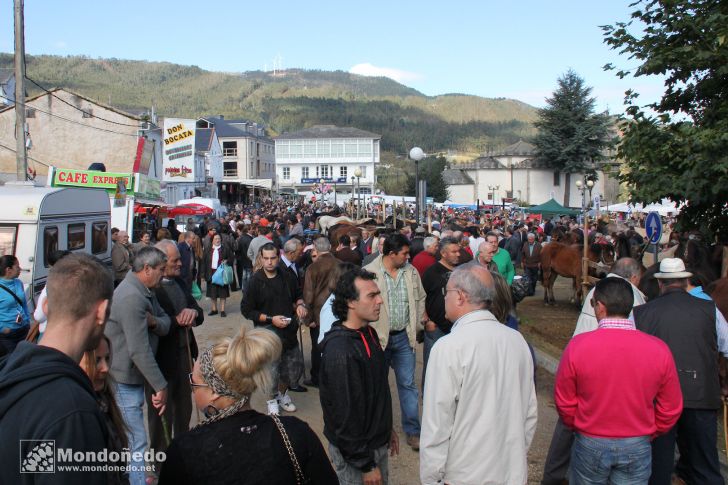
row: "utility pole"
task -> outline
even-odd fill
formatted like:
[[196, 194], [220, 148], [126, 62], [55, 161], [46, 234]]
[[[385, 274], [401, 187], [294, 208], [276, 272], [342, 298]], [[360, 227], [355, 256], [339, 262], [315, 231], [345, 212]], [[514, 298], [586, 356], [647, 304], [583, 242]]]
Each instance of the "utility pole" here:
[[18, 181], [27, 181], [27, 175], [26, 128], [25, 127], [26, 122], [25, 103], [25, 58], [24, 35], [24, 0], [14, 0], [15, 44], [14, 60], [15, 64], [15, 103], [16, 123], [15, 127], [16, 139], [16, 173]]

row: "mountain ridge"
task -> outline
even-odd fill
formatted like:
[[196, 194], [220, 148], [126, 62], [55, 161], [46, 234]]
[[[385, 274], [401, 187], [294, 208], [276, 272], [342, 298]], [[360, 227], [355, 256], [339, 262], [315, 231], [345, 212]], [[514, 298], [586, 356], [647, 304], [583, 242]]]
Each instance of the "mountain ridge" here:
[[[172, 117], [195, 117], [221, 114], [227, 117], [248, 119], [264, 123], [273, 135], [321, 124], [352, 126], [382, 134], [382, 149], [401, 154], [416, 143], [428, 151], [453, 150], [480, 152], [510, 144], [521, 138], [529, 138], [534, 132], [535, 108], [521, 101], [503, 98], [487, 98], [459, 93], [430, 96], [388, 78], [363, 76], [342, 71], [328, 71], [312, 69], [289, 69], [275, 72], [251, 71], [236, 73], [208, 71], [196, 66], [185, 66], [168, 62], [94, 58], [83, 56], [26, 55], [27, 76], [46, 88], [63, 87], [122, 109], [149, 109], [152, 105], [160, 115]], [[0, 53], [0, 67], [12, 67], [12, 54]], [[30, 96], [41, 92], [30, 81], [26, 86]]]

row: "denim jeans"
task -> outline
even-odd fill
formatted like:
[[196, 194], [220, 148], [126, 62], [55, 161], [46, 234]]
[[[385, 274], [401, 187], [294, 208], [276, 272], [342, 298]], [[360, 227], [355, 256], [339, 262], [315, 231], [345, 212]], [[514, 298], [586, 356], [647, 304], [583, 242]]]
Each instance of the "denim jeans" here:
[[[329, 455], [334, 469], [339, 480], [340, 485], [363, 485], [362, 472], [345, 461], [339, 449], [329, 442]], [[374, 450], [374, 460], [381, 473], [383, 485], [388, 485], [388, 447], [384, 446]]]
[[[123, 418], [128, 430], [127, 434], [129, 443], [129, 448], [132, 455], [132, 460], [129, 464], [131, 468], [129, 476], [130, 485], [145, 485], [146, 478], [144, 469], [145, 463], [143, 457], [147, 444], [147, 440], [144, 422], [143, 408], [145, 397], [143, 385], [131, 385], [119, 383], [114, 383], [115, 396]], [[134, 460], [135, 455], [143, 458], [140, 460]], [[156, 412], [153, 408], [148, 412]]]
[[648, 482], [651, 472], [651, 449], [650, 440], [647, 436], [617, 439], [597, 438], [590, 437], [577, 433], [574, 444], [572, 448], [570, 484], [577, 485], [583, 484], [588, 485], [606, 484], [621, 485], [642, 485]]
[[408, 333], [404, 331], [390, 336], [385, 351], [385, 357], [388, 366], [391, 366], [395, 374], [400, 404], [402, 427], [405, 433], [409, 436], [413, 435], [420, 436], [419, 406], [418, 392], [415, 382], [415, 376], [416, 358], [414, 349], [410, 345]]
[[437, 326], [433, 332], [424, 331], [423, 362], [422, 383], [422, 387], [424, 390], [425, 383], [426, 371], [430, 353], [432, 348], [437, 340], [446, 334]]

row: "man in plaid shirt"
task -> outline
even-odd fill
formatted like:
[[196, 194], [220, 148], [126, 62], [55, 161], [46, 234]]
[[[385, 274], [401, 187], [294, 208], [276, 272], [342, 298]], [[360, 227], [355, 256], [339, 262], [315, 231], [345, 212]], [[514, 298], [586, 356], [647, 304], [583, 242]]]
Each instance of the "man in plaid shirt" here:
[[392, 234], [385, 239], [381, 255], [364, 268], [376, 275], [376, 282], [384, 300], [381, 308], [379, 321], [370, 324], [376, 329], [389, 366], [394, 369], [397, 385], [400, 404], [403, 429], [407, 436], [407, 444], [415, 450], [419, 450], [420, 423], [418, 401], [418, 390], [414, 380], [416, 366], [415, 349], [417, 331], [423, 328], [425, 318], [425, 301], [426, 295], [417, 271], [409, 262], [410, 241], [402, 234]]

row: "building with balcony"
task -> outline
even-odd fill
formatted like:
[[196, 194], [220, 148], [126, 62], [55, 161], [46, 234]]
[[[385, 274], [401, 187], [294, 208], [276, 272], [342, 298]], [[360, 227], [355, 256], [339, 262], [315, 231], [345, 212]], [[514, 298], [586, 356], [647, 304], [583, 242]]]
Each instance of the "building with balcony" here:
[[265, 128], [257, 123], [244, 120], [226, 120], [223, 115], [199, 118], [196, 125], [198, 129], [205, 129], [214, 128], [222, 150], [222, 180], [218, 185], [218, 196], [222, 203], [231, 204], [239, 202], [246, 203], [252, 203], [256, 198], [269, 196], [274, 188], [275, 165], [274, 144], [273, 140], [266, 135]]
[[[350, 127], [338, 127], [331, 125], [319, 125], [278, 136], [275, 140], [275, 160], [277, 185], [280, 193], [298, 193], [310, 191], [322, 180], [333, 186], [337, 193], [343, 195], [352, 194], [359, 183], [360, 194], [373, 194], [376, 181], [375, 168], [380, 161], [380, 147], [381, 135]], [[356, 172], [358, 168], [360, 176], [357, 181]]]

